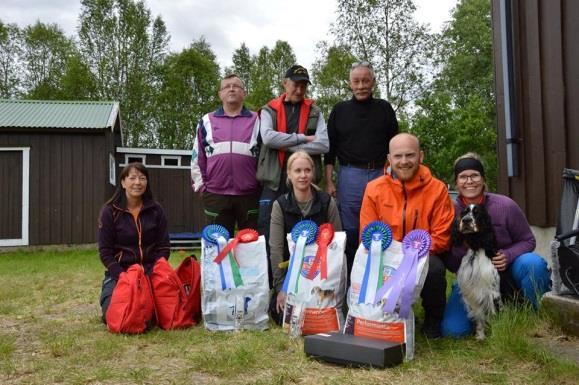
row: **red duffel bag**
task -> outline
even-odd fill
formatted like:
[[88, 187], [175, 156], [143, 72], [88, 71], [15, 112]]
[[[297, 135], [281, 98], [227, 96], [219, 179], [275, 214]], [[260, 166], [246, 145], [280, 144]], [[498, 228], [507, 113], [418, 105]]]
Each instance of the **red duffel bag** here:
[[108, 329], [112, 332], [117, 333], [137, 334], [145, 331], [150, 326], [154, 316], [154, 303], [149, 280], [144, 271], [143, 266], [135, 264], [129, 267], [127, 271], [120, 274], [119, 279], [113, 291], [110, 304], [106, 313], [106, 321]]
[[200, 306], [195, 305], [200, 302], [200, 270], [197, 261], [191, 257], [187, 257], [181, 264], [176, 272], [164, 258], [160, 258], [155, 265], [150, 277], [153, 290], [155, 306], [157, 314], [157, 319], [159, 327], [166, 330], [171, 329], [188, 328], [194, 325], [200, 313]]

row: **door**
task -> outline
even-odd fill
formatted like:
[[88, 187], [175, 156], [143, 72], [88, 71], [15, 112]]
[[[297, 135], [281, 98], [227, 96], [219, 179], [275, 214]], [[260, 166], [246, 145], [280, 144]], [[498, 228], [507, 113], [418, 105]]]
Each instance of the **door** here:
[[29, 185], [29, 148], [0, 148], [0, 246], [9, 246], [28, 245], [28, 205], [29, 193], [28, 189]]

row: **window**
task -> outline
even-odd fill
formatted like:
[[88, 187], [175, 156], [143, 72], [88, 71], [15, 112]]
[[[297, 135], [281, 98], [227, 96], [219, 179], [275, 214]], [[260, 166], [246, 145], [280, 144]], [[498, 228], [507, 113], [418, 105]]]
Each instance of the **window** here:
[[135, 162], [139, 162], [145, 165], [146, 165], [146, 157], [145, 155], [125, 154], [125, 165], [131, 163]]
[[162, 166], [167, 167], [177, 167], [181, 166], [181, 157], [179, 156], [162, 156]]

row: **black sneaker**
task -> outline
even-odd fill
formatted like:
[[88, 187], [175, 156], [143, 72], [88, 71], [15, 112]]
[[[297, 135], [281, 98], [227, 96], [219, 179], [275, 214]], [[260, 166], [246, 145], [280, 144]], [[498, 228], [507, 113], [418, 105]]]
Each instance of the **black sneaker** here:
[[422, 326], [421, 330], [424, 335], [429, 339], [437, 339], [442, 337], [441, 328], [441, 321], [432, 319], [430, 318], [426, 318], [423, 325]]

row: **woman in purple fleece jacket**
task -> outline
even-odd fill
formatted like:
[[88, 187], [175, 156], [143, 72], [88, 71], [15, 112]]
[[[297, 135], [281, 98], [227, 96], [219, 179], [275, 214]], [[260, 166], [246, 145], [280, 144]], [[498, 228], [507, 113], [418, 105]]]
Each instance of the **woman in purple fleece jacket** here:
[[142, 264], [147, 274], [151, 271], [156, 261], [161, 258], [169, 259], [170, 245], [166, 216], [163, 209], [153, 198], [148, 181], [149, 177], [147, 168], [140, 163], [130, 163], [122, 171], [120, 175], [120, 185], [112, 197], [106, 202], [101, 211], [98, 226], [98, 236], [99, 252], [101, 260], [106, 269], [102, 287], [100, 302], [104, 322], [106, 312], [110, 303], [111, 296], [120, 274], [126, 271], [133, 264]]
[[[539, 255], [533, 252], [536, 244], [535, 239], [524, 214], [517, 204], [507, 196], [485, 192], [486, 187], [484, 168], [478, 155], [474, 153], [469, 153], [460, 157], [455, 161], [454, 170], [456, 188], [459, 194], [455, 203], [455, 216], [458, 216], [467, 205], [473, 203], [484, 205], [491, 218], [494, 229], [498, 251], [492, 260], [501, 277], [501, 292], [503, 296], [513, 295], [515, 291], [521, 291], [524, 298], [528, 299], [536, 309], [538, 305], [538, 298], [550, 288], [550, 277], [545, 260]], [[460, 337], [471, 334], [473, 330], [473, 326], [467, 315], [457, 283], [455, 282], [446, 306], [441, 328], [444, 336]], [[453, 245], [445, 261], [447, 268], [455, 274], [460, 266], [461, 261], [467, 250], [463, 245]]]

